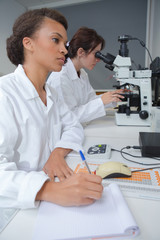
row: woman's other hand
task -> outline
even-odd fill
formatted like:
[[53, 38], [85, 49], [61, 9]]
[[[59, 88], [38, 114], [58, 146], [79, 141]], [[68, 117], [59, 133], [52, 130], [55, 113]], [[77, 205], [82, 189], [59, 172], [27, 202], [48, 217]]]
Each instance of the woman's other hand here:
[[43, 171], [49, 176], [52, 181], [54, 181], [54, 177], [58, 177], [60, 181], [62, 181], [66, 178], [67, 178], [74, 173], [73, 172], [72, 169], [70, 169], [66, 162], [64, 158], [71, 150], [71, 149], [56, 148], [51, 154], [49, 158], [43, 168]]

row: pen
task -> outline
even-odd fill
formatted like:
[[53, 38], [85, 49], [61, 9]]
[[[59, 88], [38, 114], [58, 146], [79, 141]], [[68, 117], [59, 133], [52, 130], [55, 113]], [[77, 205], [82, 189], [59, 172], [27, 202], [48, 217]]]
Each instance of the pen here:
[[88, 165], [84, 155], [81, 150], [79, 152], [82, 160], [85, 164], [89, 173], [91, 174], [91, 172]]

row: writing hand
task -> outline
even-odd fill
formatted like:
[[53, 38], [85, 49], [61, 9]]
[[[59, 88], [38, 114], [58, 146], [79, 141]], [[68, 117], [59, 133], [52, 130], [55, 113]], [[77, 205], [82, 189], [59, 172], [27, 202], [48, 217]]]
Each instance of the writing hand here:
[[102, 182], [102, 178], [99, 176], [91, 174], [85, 173], [77, 173], [79, 174], [74, 174], [63, 181], [61, 182], [48, 182], [50, 181], [45, 182], [42, 188], [37, 195], [36, 200], [42, 200], [52, 202], [62, 206], [74, 206], [87, 205], [92, 203], [96, 200], [100, 199], [102, 195], [103, 189]]

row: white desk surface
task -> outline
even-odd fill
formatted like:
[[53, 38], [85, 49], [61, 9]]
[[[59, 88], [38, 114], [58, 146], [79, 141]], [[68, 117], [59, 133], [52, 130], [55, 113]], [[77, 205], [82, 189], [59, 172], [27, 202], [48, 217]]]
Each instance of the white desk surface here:
[[109, 115], [92, 121], [84, 127], [85, 131], [85, 135], [88, 137], [89, 136], [114, 138], [133, 139], [138, 140], [138, 133], [141, 132], [147, 132], [151, 131], [150, 128], [151, 127], [139, 126], [117, 126], [115, 123], [115, 119], [113, 115], [109, 114]]
[[[118, 148], [123, 147], [125, 143], [125, 145], [134, 145], [138, 144], [138, 135], [139, 131], [147, 132], [151, 129], [148, 127], [116, 126], [114, 122], [114, 116], [109, 116], [99, 119], [95, 120], [85, 127], [86, 140], [84, 145], [89, 143], [89, 139], [96, 142], [96, 138], [102, 141], [105, 138], [112, 143], [112, 147]], [[140, 235], [135, 238], [137, 240], [160, 240], [160, 201], [146, 200], [137, 198], [125, 197], [128, 204], [130, 208], [141, 231]], [[0, 234], [0, 240], [31, 240], [37, 215], [38, 209], [30, 209], [28, 210], [20, 210], [17, 214], [8, 225]]]

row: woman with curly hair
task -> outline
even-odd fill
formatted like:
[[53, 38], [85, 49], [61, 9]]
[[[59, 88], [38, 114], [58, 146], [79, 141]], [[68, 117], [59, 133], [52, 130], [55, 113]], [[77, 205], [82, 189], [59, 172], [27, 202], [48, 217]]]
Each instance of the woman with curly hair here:
[[[56, 11], [47, 8], [28, 11], [20, 16], [16, 21], [13, 27], [13, 33], [7, 40], [7, 50], [8, 56], [12, 63], [17, 66], [16, 70], [12, 73], [0, 78], [0, 183], [0, 207], [5, 208], [32, 208], [38, 206], [38, 201], [41, 200], [49, 201], [60, 205], [67, 206], [90, 204], [95, 200], [100, 198], [103, 190], [100, 177], [90, 174], [74, 174], [65, 161], [65, 156], [73, 149], [77, 151], [81, 148], [83, 137], [83, 129], [73, 114], [63, 102], [59, 98], [54, 89], [46, 83], [46, 79], [50, 71], [60, 71], [65, 61], [67, 36], [67, 22], [64, 16]], [[55, 175], [59, 178], [60, 182], [54, 182]]]

